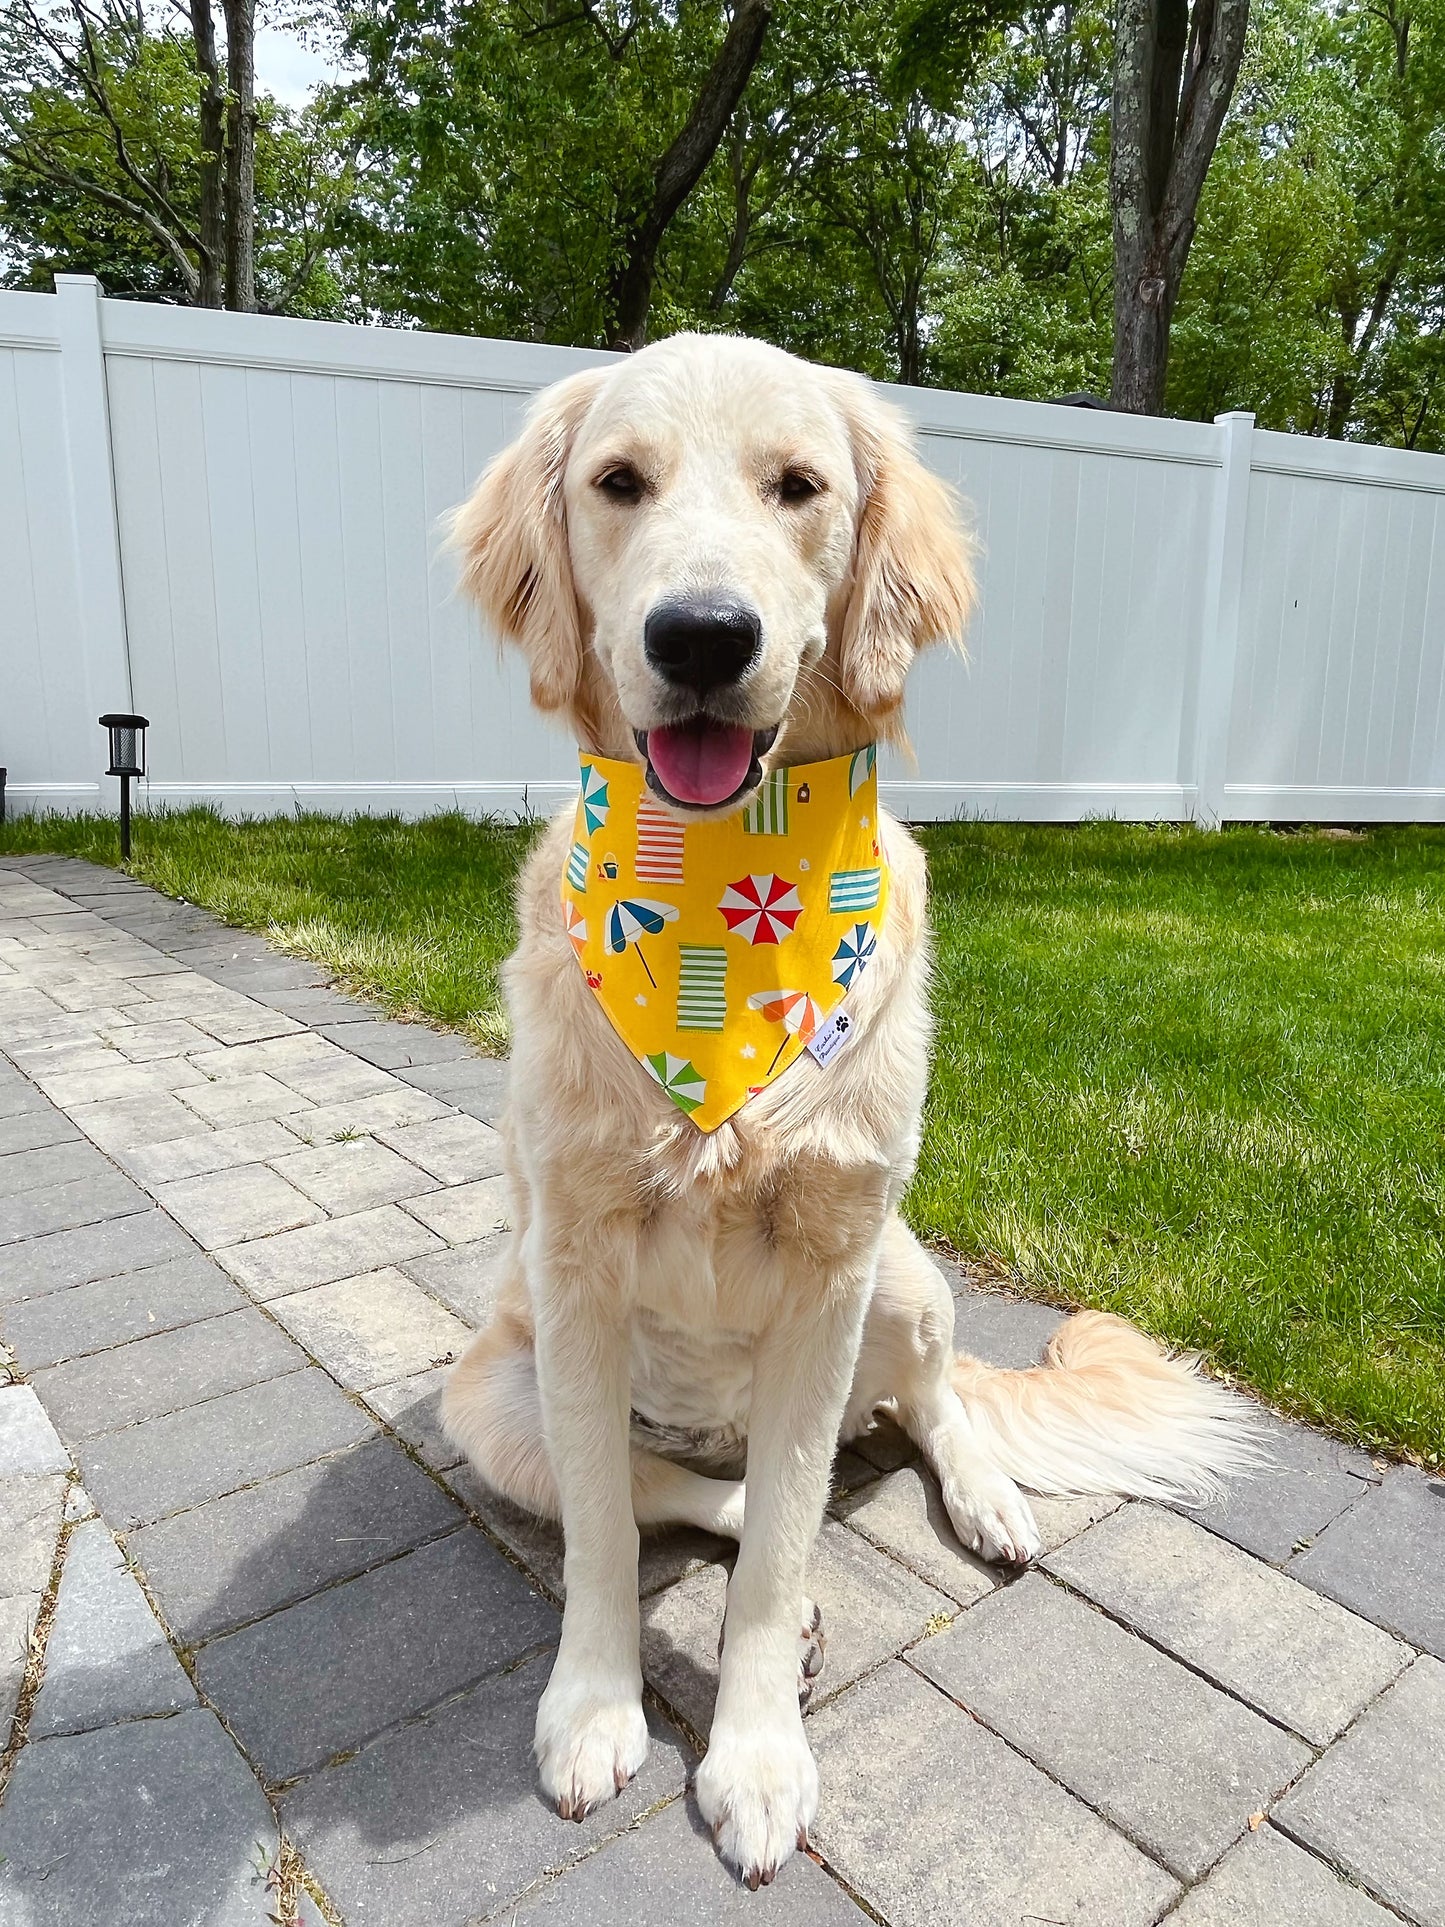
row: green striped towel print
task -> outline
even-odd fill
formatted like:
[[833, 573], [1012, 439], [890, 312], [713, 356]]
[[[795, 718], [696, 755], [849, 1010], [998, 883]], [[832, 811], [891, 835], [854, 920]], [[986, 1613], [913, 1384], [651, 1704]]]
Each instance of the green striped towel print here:
[[768, 775], [752, 803], [743, 811], [744, 832], [757, 835], [787, 835], [789, 827], [788, 791], [790, 772], [785, 766], [775, 770]]
[[881, 886], [881, 867], [835, 872], [830, 874], [829, 891], [829, 908], [831, 913], [849, 913], [874, 909], [879, 902]]
[[727, 955], [724, 947], [681, 944], [680, 951], [678, 1010], [678, 1027], [680, 1031], [696, 1031], [720, 1033], [724, 1030], [726, 1009], [725, 990]]
[[574, 842], [566, 865], [568, 881], [578, 892], [585, 892], [587, 887], [589, 860], [588, 846], [581, 842]]

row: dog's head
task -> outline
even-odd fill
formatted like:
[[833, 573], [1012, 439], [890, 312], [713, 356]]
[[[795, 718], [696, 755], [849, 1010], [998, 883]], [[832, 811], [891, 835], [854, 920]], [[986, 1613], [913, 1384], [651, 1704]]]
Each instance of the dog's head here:
[[574, 375], [539, 397], [518, 440], [493, 462], [453, 524], [468, 586], [500, 633], [526, 651], [537, 706], [568, 713], [584, 746], [645, 761], [649, 785], [664, 802], [695, 812], [736, 808], [760, 782], [765, 762], [830, 756], [900, 732], [904, 678], [917, 648], [960, 635], [973, 597], [969, 553], [949, 491], [920, 463], [903, 420], [859, 377], [807, 364], [758, 341], [678, 335], [615, 365]]

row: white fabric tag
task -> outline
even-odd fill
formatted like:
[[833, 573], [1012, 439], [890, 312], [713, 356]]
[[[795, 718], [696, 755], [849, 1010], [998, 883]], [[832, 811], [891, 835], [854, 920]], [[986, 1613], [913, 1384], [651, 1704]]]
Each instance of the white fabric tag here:
[[805, 1047], [821, 1066], [826, 1066], [851, 1038], [853, 1031], [853, 1021], [844, 1008], [839, 1008], [818, 1028]]

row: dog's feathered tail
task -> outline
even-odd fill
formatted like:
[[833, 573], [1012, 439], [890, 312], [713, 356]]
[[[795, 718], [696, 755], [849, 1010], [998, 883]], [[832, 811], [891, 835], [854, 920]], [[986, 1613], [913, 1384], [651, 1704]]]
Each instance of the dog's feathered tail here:
[[1113, 1315], [1086, 1311], [1069, 1318], [1052, 1339], [1039, 1366], [1024, 1370], [999, 1370], [961, 1353], [953, 1362], [953, 1383], [980, 1438], [999, 1466], [1020, 1484], [1044, 1494], [1107, 1494], [1200, 1503], [1220, 1495], [1225, 1478], [1256, 1468], [1265, 1459], [1252, 1406], [1203, 1375], [1195, 1355], [1171, 1356], [1141, 1332]]

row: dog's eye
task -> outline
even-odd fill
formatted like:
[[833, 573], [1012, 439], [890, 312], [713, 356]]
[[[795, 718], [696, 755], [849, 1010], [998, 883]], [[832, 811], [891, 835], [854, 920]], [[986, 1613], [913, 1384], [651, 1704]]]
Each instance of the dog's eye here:
[[599, 476], [596, 485], [605, 494], [618, 501], [633, 502], [640, 499], [643, 491], [642, 484], [635, 471], [627, 464], [617, 464]]
[[822, 484], [815, 476], [804, 470], [790, 467], [781, 474], [777, 486], [777, 492], [780, 500], [787, 505], [797, 505], [807, 502], [822, 491]]

